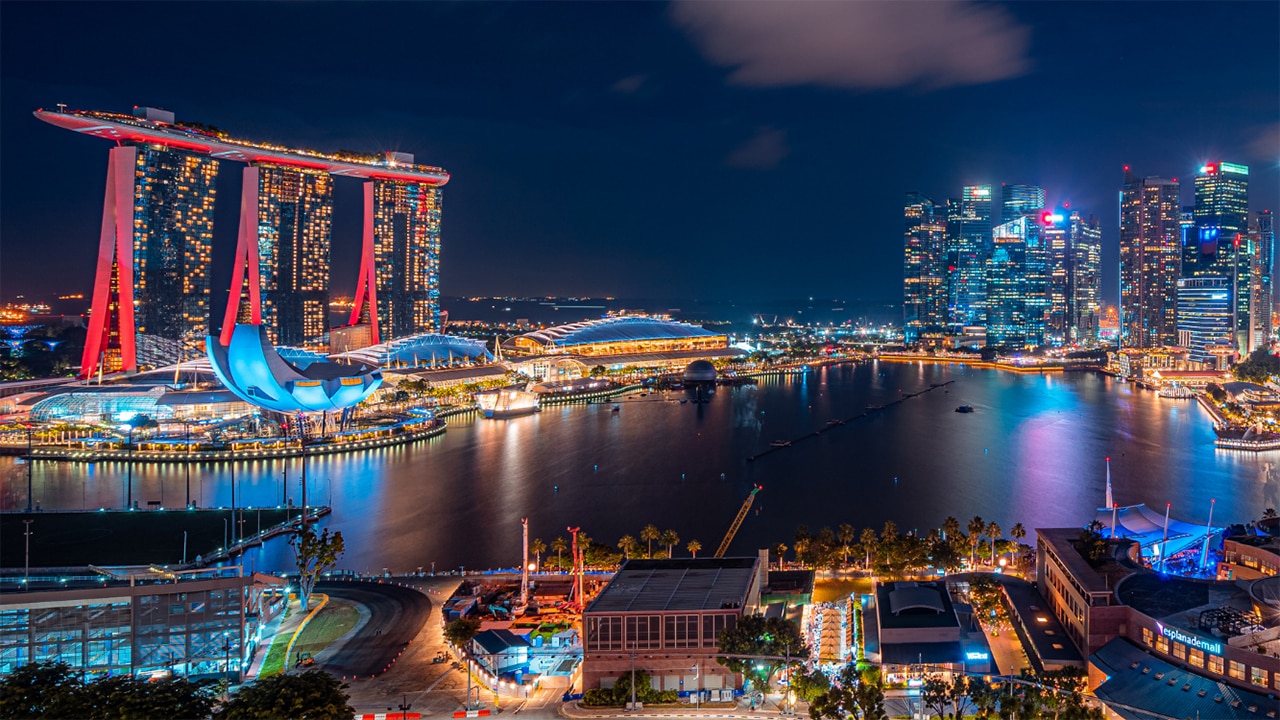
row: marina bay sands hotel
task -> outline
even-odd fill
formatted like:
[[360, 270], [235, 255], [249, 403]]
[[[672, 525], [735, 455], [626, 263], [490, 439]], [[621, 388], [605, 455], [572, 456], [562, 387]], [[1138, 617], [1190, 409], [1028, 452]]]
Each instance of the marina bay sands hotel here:
[[98, 256], [81, 376], [138, 369], [140, 348], [172, 348], [181, 358], [181, 347], [201, 345], [210, 328], [210, 272], [217, 175], [221, 161], [244, 163], [238, 236], [231, 287], [221, 332], [228, 335], [236, 321], [264, 324], [278, 345], [321, 345], [327, 336], [334, 176], [364, 179], [361, 261], [350, 325], [367, 330], [367, 345], [419, 333], [440, 331], [439, 259], [442, 189], [451, 176], [440, 168], [415, 164], [412, 155], [392, 151], [377, 156], [349, 152], [323, 153], [237, 139], [214, 127], [175, 120], [174, 113], [140, 106], [131, 114], [60, 110], [37, 110], [34, 116], [53, 125], [117, 142], [110, 150]]

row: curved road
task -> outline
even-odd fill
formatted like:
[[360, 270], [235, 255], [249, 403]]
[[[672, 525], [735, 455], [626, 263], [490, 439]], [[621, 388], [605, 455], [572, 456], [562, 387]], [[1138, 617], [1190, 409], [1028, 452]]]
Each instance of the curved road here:
[[390, 584], [360, 581], [356, 582], [322, 582], [317, 584], [317, 590], [339, 600], [363, 607], [369, 614], [368, 619], [353, 632], [333, 654], [318, 664], [331, 673], [341, 676], [369, 676], [381, 673], [421, 630], [430, 613], [431, 602], [426, 595], [416, 589]]

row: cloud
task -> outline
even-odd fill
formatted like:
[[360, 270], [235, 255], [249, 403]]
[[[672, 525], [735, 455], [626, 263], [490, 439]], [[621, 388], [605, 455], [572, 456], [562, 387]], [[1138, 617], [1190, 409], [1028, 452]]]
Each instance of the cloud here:
[[626, 94], [633, 94], [639, 91], [645, 83], [647, 79], [647, 75], [643, 74], [634, 74], [620, 79], [612, 84], [612, 90], [619, 93]]
[[734, 84], [762, 87], [810, 85], [857, 89], [912, 87], [935, 88], [986, 83], [1024, 75], [1029, 69], [1030, 28], [1018, 24], [1002, 7], [959, 0], [921, 2], [770, 0], [755, 2], [730, 2], [719, 0], [678, 0], [672, 7], [672, 21], [687, 32], [707, 59], [718, 65], [733, 68], [729, 78]]
[[732, 167], [759, 169], [770, 169], [776, 167], [780, 161], [790, 153], [786, 140], [786, 131], [769, 127], [761, 127], [755, 135], [730, 153], [725, 160], [726, 164]]
[[1248, 145], [1248, 149], [1255, 162], [1270, 163], [1280, 160], [1280, 121], [1269, 125], [1260, 126], [1254, 129], [1252, 138]]

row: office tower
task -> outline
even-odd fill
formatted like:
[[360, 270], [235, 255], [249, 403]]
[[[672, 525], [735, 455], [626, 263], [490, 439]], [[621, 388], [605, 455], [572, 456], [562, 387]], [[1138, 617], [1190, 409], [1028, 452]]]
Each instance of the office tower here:
[[1061, 346], [1070, 342], [1073, 298], [1072, 279], [1072, 252], [1069, 229], [1065, 216], [1053, 211], [1045, 211], [1040, 214], [1040, 221], [1047, 258], [1047, 300], [1045, 345]]
[[1092, 344], [1098, 341], [1102, 309], [1101, 298], [1101, 260], [1102, 244], [1100, 224], [1092, 215], [1085, 221], [1077, 210], [1069, 215], [1069, 246], [1071, 254], [1070, 283], [1070, 307], [1069, 314], [1071, 326], [1070, 342], [1081, 344]]
[[[428, 183], [381, 179], [365, 182], [365, 214], [364, 245], [355, 302], [350, 323], [368, 323], [371, 327], [371, 339], [374, 344], [421, 333], [441, 331], [439, 300], [439, 262], [442, 189]], [[413, 163], [412, 155], [395, 153], [397, 163]]]
[[1231, 287], [1227, 277], [1204, 277], [1180, 279], [1177, 283], [1177, 319], [1178, 345], [1187, 349], [1191, 360], [1207, 364], [1215, 368], [1220, 367], [1222, 360], [1235, 354], [1234, 335], [1232, 328]]
[[916, 342], [925, 334], [943, 332], [947, 315], [945, 248], [945, 219], [931, 200], [917, 192], [908, 192], [904, 208], [905, 231], [904, 236], [904, 334], [906, 342]]
[[1153, 348], [1176, 344], [1176, 288], [1181, 262], [1179, 187], [1177, 182], [1160, 178], [1137, 178], [1126, 165], [1124, 182], [1120, 197], [1121, 339], [1123, 347]]
[[1025, 215], [994, 227], [992, 256], [987, 265], [988, 307], [987, 346], [1011, 348], [1043, 345], [1045, 340], [1049, 299], [1048, 290], [1048, 259], [1040, 223]]
[[1251, 350], [1250, 315], [1253, 262], [1251, 244], [1247, 241], [1248, 197], [1248, 166], [1225, 162], [1214, 162], [1203, 165], [1194, 179], [1195, 201], [1193, 212], [1199, 244], [1199, 254], [1193, 275], [1226, 277], [1232, 280], [1233, 316], [1237, 345], [1243, 354]]
[[986, 261], [990, 253], [992, 197], [990, 185], [964, 186], [961, 199], [948, 201], [947, 234], [948, 324], [959, 331], [965, 326], [980, 326], [986, 323]]
[[1252, 337], [1249, 351], [1268, 346], [1270, 341], [1274, 306], [1273, 287], [1274, 239], [1273, 213], [1269, 210], [1258, 211], [1249, 236], [1253, 265], [1251, 292], [1250, 320]]
[[123, 144], [110, 150], [106, 194], [95, 283], [80, 376], [85, 378], [98, 372], [137, 371], [140, 334], [163, 341], [176, 361], [181, 343], [193, 341], [208, 332], [209, 284], [213, 215], [218, 161], [179, 150], [144, 144]]
[[1180, 277], [1191, 277], [1195, 275], [1199, 260], [1199, 243], [1195, 228], [1194, 211], [1193, 207], [1182, 207], [1180, 219], [1180, 227], [1182, 250], [1182, 261]]
[[1045, 193], [1042, 187], [1037, 186], [1018, 184], [1002, 184], [1001, 222], [1006, 223], [1016, 219], [1021, 216], [1036, 214], [1045, 206]]

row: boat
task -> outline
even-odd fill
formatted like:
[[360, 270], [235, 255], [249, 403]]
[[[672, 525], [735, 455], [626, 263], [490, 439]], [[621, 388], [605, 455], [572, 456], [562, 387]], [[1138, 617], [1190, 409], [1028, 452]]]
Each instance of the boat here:
[[615, 403], [612, 407], [611, 412], [614, 413], [619, 413], [620, 411], [620, 405]]
[[790, 441], [782, 440], [775, 440], [770, 443], [771, 446], [775, 448], [782, 448], [791, 446], [792, 443]]
[[499, 419], [520, 416], [540, 412], [537, 393], [514, 389], [503, 389], [496, 391], [476, 394], [476, 402], [484, 417], [490, 419]]
[[959, 405], [955, 410], [955, 412], [960, 413], [974, 413], [974, 408], [969, 405]]
[[686, 398], [681, 398], [679, 401], [680, 404], [686, 404], [688, 401], [688, 399]]
[[844, 425], [846, 421], [839, 419], [833, 419], [829, 420], [825, 423], [829, 426], [833, 426]]

